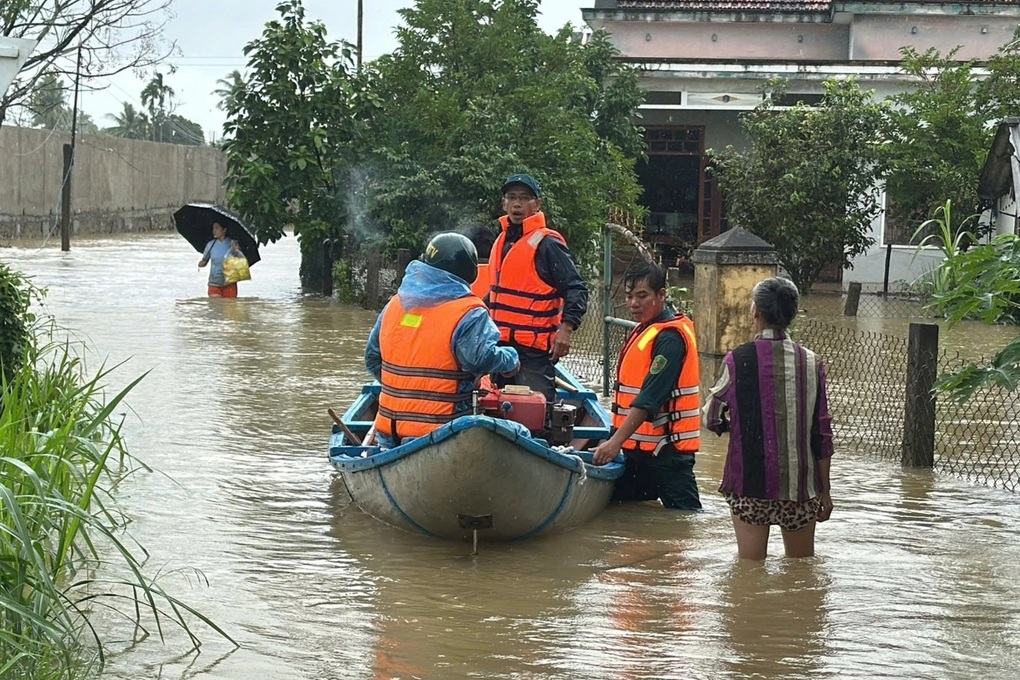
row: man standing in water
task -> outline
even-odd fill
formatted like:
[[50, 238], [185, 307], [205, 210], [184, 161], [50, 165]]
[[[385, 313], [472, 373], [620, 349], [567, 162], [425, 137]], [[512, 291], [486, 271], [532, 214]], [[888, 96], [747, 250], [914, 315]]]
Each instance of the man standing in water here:
[[699, 362], [693, 322], [684, 315], [674, 315], [666, 306], [666, 272], [656, 264], [640, 261], [626, 271], [624, 283], [627, 303], [632, 317], [639, 324], [630, 333], [621, 352], [617, 368], [617, 380], [612, 407], [614, 434], [594, 450], [593, 463], [600, 466], [614, 459], [622, 449], [626, 457], [625, 472], [616, 484], [613, 498], [619, 501], [641, 501], [659, 499], [667, 509], [700, 510], [702, 506], [693, 470], [695, 454], [700, 444]]
[[502, 206], [506, 214], [500, 218], [501, 231], [493, 245], [489, 260], [491, 286], [488, 300], [492, 318], [500, 332], [501, 343], [514, 348], [520, 356], [521, 371], [511, 382], [528, 386], [544, 395], [550, 407], [555, 399], [555, 363], [570, 352], [572, 334], [578, 328], [587, 309], [588, 291], [573, 261], [565, 239], [556, 231], [547, 227], [542, 208], [541, 187], [537, 180], [528, 174], [514, 174], [507, 178], [502, 188]]

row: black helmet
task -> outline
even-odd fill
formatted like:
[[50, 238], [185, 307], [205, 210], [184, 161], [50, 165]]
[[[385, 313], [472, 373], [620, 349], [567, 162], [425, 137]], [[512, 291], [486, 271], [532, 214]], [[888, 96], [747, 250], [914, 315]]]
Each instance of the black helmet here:
[[476, 248], [466, 236], [456, 233], [449, 232], [439, 234], [433, 238], [426, 247], [425, 252], [422, 259], [425, 263], [448, 272], [462, 279], [469, 284], [473, 283], [477, 276], [477, 264], [478, 260]]

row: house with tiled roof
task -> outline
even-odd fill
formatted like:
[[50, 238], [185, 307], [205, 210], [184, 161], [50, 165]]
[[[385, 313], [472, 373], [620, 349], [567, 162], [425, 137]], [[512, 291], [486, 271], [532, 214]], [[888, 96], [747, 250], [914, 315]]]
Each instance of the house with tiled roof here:
[[[589, 27], [608, 31], [622, 58], [638, 67], [646, 99], [641, 111], [650, 157], [638, 169], [650, 215], [645, 235], [667, 248], [697, 244], [727, 229], [723, 199], [705, 169], [705, 149], [746, 146], [738, 121], [739, 113], [753, 108], [761, 101], [760, 88], [770, 78], [789, 79], [788, 99], [810, 103], [821, 98], [823, 81], [831, 77], [856, 76], [863, 86], [885, 97], [904, 89], [908, 82], [899, 68], [901, 47], [910, 46], [921, 52], [933, 47], [945, 55], [958, 46], [957, 59], [986, 59], [1009, 41], [1020, 22], [1020, 0], [946, 2], [934, 0], [593, 0], [593, 7], [581, 10]], [[894, 266], [904, 267], [914, 253], [905, 243], [910, 234], [908, 228], [893, 229], [882, 216], [874, 225], [875, 251], [855, 261], [854, 278], [883, 279], [886, 244], [894, 244]]]

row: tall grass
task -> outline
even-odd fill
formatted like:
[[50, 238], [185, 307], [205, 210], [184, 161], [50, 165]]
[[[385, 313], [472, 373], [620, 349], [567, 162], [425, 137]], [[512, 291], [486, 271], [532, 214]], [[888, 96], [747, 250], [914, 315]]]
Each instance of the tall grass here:
[[[103, 640], [92, 622], [101, 607], [132, 619], [139, 637], [150, 635], [150, 626], [162, 637], [167, 625], [182, 629], [196, 649], [201, 643], [191, 626], [200, 621], [228, 639], [226, 633], [198, 612], [163, 590], [144, 570], [145, 549], [132, 542], [125, 530], [127, 519], [118, 509], [114, 491], [129, 474], [145, 466], [128, 454], [121, 433], [121, 420], [114, 414], [141, 377], [111, 397], [105, 394], [106, 368], [89, 377], [72, 344], [55, 341], [52, 324], [37, 327], [24, 362], [9, 380], [0, 375], [0, 678], [83, 678], [96, 674], [105, 661]], [[106, 573], [127, 574], [122, 577], [99, 577]]]

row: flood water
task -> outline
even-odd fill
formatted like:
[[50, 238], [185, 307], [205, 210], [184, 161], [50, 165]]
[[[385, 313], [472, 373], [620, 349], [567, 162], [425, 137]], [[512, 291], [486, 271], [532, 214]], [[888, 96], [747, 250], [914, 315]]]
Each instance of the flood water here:
[[[196, 656], [179, 630], [129, 645], [132, 628], [113, 615], [101, 615], [97, 625], [114, 649], [102, 678], [347, 679], [374, 678], [1013, 678], [1020, 659], [1020, 511], [1015, 495], [885, 464], [841, 448], [833, 464], [834, 519], [818, 528], [818, 557], [797, 562], [774, 554], [764, 565], [737, 562], [728, 511], [717, 493], [725, 441], [707, 434], [696, 467], [706, 511], [696, 515], [670, 513], [651, 503], [612, 507], [578, 531], [517, 544], [483, 546], [475, 557], [466, 544], [421, 538], [383, 526], [355, 509], [325, 457], [330, 423], [326, 407], [346, 407], [366, 378], [360, 356], [375, 314], [300, 293], [297, 277], [299, 254], [293, 237], [267, 248], [237, 300], [207, 299], [197, 253], [175, 235], [74, 242], [72, 253], [26, 247], [0, 249], [1, 258], [49, 289], [45, 309], [91, 344], [90, 368], [117, 366], [108, 381], [113, 390], [147, 372], [128, 400], [125, 425], [129, 450], [155, 470], [136, 474], [119, 495], [133, 522], [129, 531], [150, 553], [146, 568], [169, 590], [217, 622], [241, 644], [238, 649], [198, 625], [204, 645]], [[775, 535], [770, 550], [781, 555], [781, 540]]]

